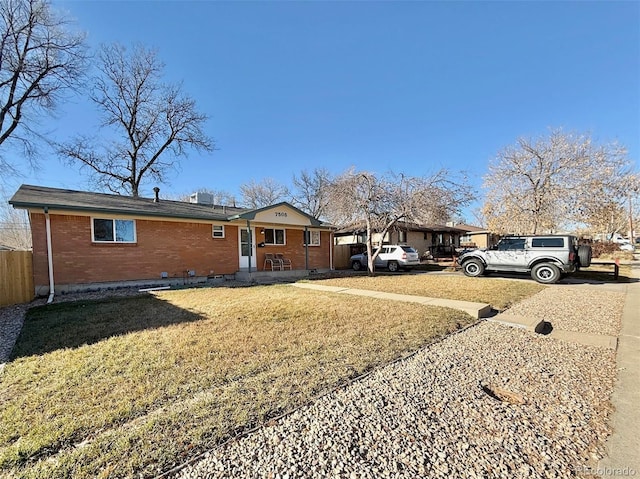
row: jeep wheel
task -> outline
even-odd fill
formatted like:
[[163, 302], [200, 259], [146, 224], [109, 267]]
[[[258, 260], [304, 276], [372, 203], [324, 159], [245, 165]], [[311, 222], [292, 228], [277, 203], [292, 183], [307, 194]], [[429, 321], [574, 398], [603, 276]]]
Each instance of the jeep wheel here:
[[467, 261], [462, 265], [463, 272], [467, 276], [472, 277], [476, 277], [484, 274], [484, 264], [480, 260], [476, 259], [471, 259]]
[[556, 265], [549, 263], [539, 263], [532, 268], [531, 274], [532, 278], [538, 282], [544, 284], [551, 284], [555, 283], [560, 279], [561, 273], [559, 269]]
[[362, 269], [362, 265], [360, 261], [355, 261], [352, 263], [352, 267], [354, 271], [359, 271]]
[[392, 272], [397, 272], [399, 268], [399, 267], [398, 263], [394, 261], [390, 261], [387, 266], [389, 271]]
[[591, 246], [587, 245], [580, 245], [578, 248], [578, 255], [579, 263], [580, 267], [584, 267], [585, 268], [590, 266], [592, 257], [592, 250]]

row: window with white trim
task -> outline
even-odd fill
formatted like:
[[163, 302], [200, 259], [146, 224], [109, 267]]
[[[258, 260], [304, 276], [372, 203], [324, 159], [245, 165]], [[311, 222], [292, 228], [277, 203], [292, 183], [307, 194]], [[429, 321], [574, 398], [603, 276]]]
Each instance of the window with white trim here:
[[310, 230], [312, 231], [305, 231], [304, 234], [304, 244], [310, 246], [320, 246], [320, 240], [321, 236], [320, 231]]
[[92, 238], [93, 242], [108, 243], [136, 243], [136, 226], [134, 220], [115, 219], [105, 218], [92, 218]]
[[282, 245], [286, 244], [285, 237], [285, 229], [280, 229], [264, 228], [264, 243], [267, 245]]
[[224, 238], [225, 234], [224, 225], [213, 225], [212, 228], [212, 237], [215, 238]]

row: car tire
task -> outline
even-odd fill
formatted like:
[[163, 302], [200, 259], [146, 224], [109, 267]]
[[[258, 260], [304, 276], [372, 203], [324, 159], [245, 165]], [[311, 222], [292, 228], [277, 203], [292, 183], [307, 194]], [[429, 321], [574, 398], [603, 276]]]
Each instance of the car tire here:
[[464, 262], [462, 266], [463, 271], [465, 275], [471, 277], [475, 277], [483, 275], [485, 270], [484, 264], [480, 260], [476, 259], [471, 259]]
[[394, 261], [389, 261], [387, 267], [390, 272], [396, 272], [399, 270], [399, 266], [398, 263]]
[[561, 272], [559, 268], [555, 265], [551, 263], [539, 263], [534, 266], [531, 272], [532, 278], [536, 281], [543, 284], [554, 284], [559, 280], [561, 276]]
[[585, 268], [590, 266], [592, 257], [592, 250], [591, 246], [587, 245], [580, 245], [578, 248], [578, 258], [580, 267], [584, 267]]
[[363, 269], [360, 261], [353, 261], [352, 265], [352, 269], [355, 271], [359, 271]]

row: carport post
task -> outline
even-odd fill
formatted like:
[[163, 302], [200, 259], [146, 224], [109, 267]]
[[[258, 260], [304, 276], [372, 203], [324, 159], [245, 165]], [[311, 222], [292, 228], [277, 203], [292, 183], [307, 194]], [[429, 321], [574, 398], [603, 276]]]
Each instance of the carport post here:
[[250, 220], [247, 220], [248, 245], [249, 249], [248, 262], [248, 272], [251, 273], [252, 271], [252, 255], [253, 241]]

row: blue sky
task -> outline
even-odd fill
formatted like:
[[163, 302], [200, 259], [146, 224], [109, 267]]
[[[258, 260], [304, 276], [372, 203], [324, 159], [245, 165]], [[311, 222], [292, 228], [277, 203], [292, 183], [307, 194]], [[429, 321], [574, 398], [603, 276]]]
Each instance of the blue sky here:
[[[210, 155], [189, 155], [167, 185], [161, 185], [161, 194], [181, 194], [203, 187], [237, 192], [240, 183], [269, 177], [287, 184], [294, 173], [323, 166], [336, 173], [351, 167], [378, 172], [392, 171], [421, 176], [442, 168], [467, 171], [478, 188], [491, 157], [521, 136], [545, 135], [549, 127], [563, 127], [566, 131], [590, 132], [597, 141], [617, 140], [626, 146], [637, 166], [640, 149], [640, 2], [327, 2], [222, 2], [56, 1], [53, 5], [66, 9], [86, 33], [91, 46], [118, 41], [128, 46], [138, 42], [157, 49], [166, 66], [166, 80], [183, 82], [183, 90], [196, 100], [198, 108], [210, 117], [205, 130], [216, 142], [218, 149]], [[94, 130], [99, 121], [91, 103], [76, 97], [64, 105], [55, 119], [43, 119], [43, 124], [58, 141]], [[88, 190], [87, 177], [65, 167], [52, 153], [43, 152], [40, 170], [12, 182]], [[145, 183], [141, 192], [150, 196], [154, 183]]]

